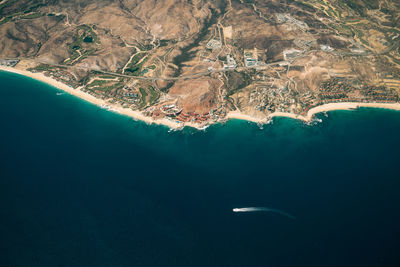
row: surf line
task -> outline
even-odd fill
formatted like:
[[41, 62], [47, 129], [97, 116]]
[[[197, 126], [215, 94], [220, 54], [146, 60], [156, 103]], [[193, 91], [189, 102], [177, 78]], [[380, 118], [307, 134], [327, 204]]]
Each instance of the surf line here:
[[296, 219], [296, 217], [288, 213], [277, 209], [273, 209], [265, 207], [247, 207], [243, 208], [233, 208], [233, 212], [237, 213], [250, 212], [270, 212], [278, 214], [294, 220]]

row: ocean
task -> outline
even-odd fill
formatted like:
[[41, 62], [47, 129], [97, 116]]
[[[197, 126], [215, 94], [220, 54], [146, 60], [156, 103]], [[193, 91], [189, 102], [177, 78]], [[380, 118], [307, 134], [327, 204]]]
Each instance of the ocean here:
[[[253, 123], [237, 120], [211, 126], [204, 131], [187, 128], [181, 131], [171, 131], [163, 126], [148, 125], [102, 109], [40, 82], [14, 74], [0, 72], [0, 266], [241, 266], [393, 266], [400, 267], [400, 141], [400, 112], [365, 108], [355, 111], [335, 111], [317, 115], [319, 120], [310, 125], [288, 118], [275, 118], [270, 124], [260, 127]], [[247, 212], [233, 212], [233, 209], [250, 208]]]

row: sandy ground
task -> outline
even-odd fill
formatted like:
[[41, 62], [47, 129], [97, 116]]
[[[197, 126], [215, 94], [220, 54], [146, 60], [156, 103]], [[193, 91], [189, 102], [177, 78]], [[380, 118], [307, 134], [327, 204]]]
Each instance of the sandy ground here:
[[[172, 129], [178, 129], [187, 126], [199, 129], [204, 129], [204, 125], [199, 125], [192, 123], [180, 123], [171, 119], [167, 119], [167, 118], [155, 120], [149, 117], [145, 116], [139, 111], [133, 111], [133, 110], [108, 103], [78, 89], [74, 89], [52, 78], [48, 77], [41, 73], [34, 73], [21, 69], [10, 67], [0, 66], [0, 70], [19, 74], [44, 82], [50, 85], [98, 106], [103, 107], [106, 105], [108, 110], [114, 112], [122, 114], [131, 117], [136, 120], [140, 120], [150, 124], [155, 124], [164, 125]], [[239, 111], [232, 111], [228, 113], [226, 119], [237, 119], [249, 121], [262, 124], [267, 123], [274, 117], [287, 117], [301, 120], [307, 122], [311, 121], [314, 115], [322, 112], [326, 112], [336, 110], [349, 110], [356, 109], [360, 107], [383, 108], [385, 109], [400, 110], [400, 103], [373, 103], [346, 102], [342, 103], [331, 103], [322, 105], [309, 110], [306, 116], [298, 115], [290, 113], [275, 112], [264, 118], [258, 118], [244, 114]]]

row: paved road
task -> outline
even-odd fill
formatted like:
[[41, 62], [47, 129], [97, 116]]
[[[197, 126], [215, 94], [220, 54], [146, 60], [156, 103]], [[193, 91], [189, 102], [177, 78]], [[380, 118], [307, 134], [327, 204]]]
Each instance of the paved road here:
[[[285, 62], [280, 60], [280, 62], [276, 62], [264, 65], [265, 66], [251, 67], [240, 67], [228, 69], [220, 68], [222, 69], [215, 69], [198, 73], [176, 77], [160, 77], [162, 76], [154, 77], [148, 77], [129, 75], [106, 71], [95, 68], [80, 66], [73, 66], [75, 68], [88, 70], [110, 75], [127, 78], [132, 78], [140, 80], [149, 80], [153, 81], [162, 80], [173, 80], [171, 81], [190, 79], [196, 78], [208, 75], [212, 73], [227, 72], [235, 70], [237, 71], [241, 71], [249, 69], [262, 69], [270, 67], [268, 66], [278, 65]], [[72, 66], [65, 65], [55, 64], [51, 64], [43, 62], [38, 62], [41, 63], [46, 64], [57, 67], [70, 67]]]
[[17, 58], [8, 60], [30, 60], [42, 64], [46, 64], [54, 67], [69, 68], [81, 69], [91, 71], [95, 71], [104, 74], [121, 77], [127, 78], [131, 78], [139, 80], [148, 80], [152, 81], [163, 80], [168, 80], [175, 81], [180, 80], [191, 79], [196, 78], [214, 73], [234, 71], [241, 71], [249, 69], [264, 69], [274, 65], [278, 65], [285, 62], [284, 61], [276, 62], [264, 65], [265, 66], [251, 67], [241, 67], [226, 69], [223, 68], [219, 69], [214, 69], [189, 75], [187, 75], [176, 77], [161, 77], [163, 76], [149, 77], [137, 76], [124, 74], [97, 69], [97, 68], [81, 66], [75, 66], [59, 64], [54, 64], [42, 61], [40, 61], [30, 58]]

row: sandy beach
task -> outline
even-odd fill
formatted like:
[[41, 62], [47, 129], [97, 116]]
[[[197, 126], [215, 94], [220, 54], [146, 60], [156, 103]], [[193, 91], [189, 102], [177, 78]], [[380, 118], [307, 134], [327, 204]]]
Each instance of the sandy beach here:
[[[10, 72], [26, 76], [48, 84], [100, 107], [107, 106], [108, 111], [119, 113], [130, 117], [136, 120], [140, 120], [150, 124], [164, 125], [172, 129], [179, 129], [187, 126], [199, 129], [204, 129], [204, 125], [199, 125], [192, 123], [180, 123], [171, 119], [166, 118], [155, 120], [142, 114], [140, 111], [134, 111], [128, 108], [123, 108], [119, 106], [108, 103], [89, 94], [80, 90], [79, 88], [75, 89], [50, 77], [48, 77], [41, 73], [33, 73], [26, 70], [10, 67], [0, 66], [0, 71]], [[264, 118], [259, 118], [244, 114], [239, 111], [232, 111], [227, 114], [226, 119], [236, 119], [249, 121], [262, 124], [267, 123], [274, 117], [288, 117], [294, 119], [298, 119], [307, 122], [311, 121], [315, 114], [337, 110], [352, 110], [360, 107], [379, 108], [395, 110], [400, 111], [400, 103], [374, 103], [352, 102], [343, 102], [341, 103], [330, 103], [315, 107], [309, 110], [306, 116], [289, 113], [279, 112], [275, 112]]]
[[310, 122], [316, 114], [324, 112], [339, 110], [352, 110], [357, 109], [361, 107], [376, 108], [380, 108], [400, 111], [400, 103], [375, 103], [353, 102], [343, 102], [339, 103], [330, 103], [315, 107], [309, 110], [306, 116], [291, 113], [279, 112], [275, 112], [268, 115], [267, 118], [258, 118], [243, 114], [238, 111], [233, 111], [228, 113], [227, 118], [230, 119], [235, 119], [246, 120], [261, 124], [266, 123], [275, 117], [286, 117], [301, 120], [305, 122]]
[[400, 103], [374, 103], [352, 102], [344, 102], [342, 103], [332, 103], [326, 104], [319, 106], [310, 109], [306, 117], [302, 117], [305, 121], [309, 121], [312, 120], [313, 116], [318, 113], [331, 111], [338, 110], [352, 110], [357, 109], [361, 107], [376, 108], [380, 108], [387, 109], [396, 110], [400, 111]]
[[[110, 104], [103, 100], [95, 97], [87, 93], [80, 90], [79, 88], [75, 89], [52, 78], [48, 77], [41, 73], [34, 73], [24, 70], [11, 67], [0, 66], [0, 70], [14, 73], [26, 76], [45, 83], [62, 90], [68, 93], [91, 103], [101, 107], [107, 106], [108, 111], [119, 113], [131, 117], [136, 120], [140, 120], [145, 122], [149, 124], [153, 124], [164, 125], [172, 129], [175, 129], [183, 127], [183, 123], [178, 123], [172, 120], [166, 119], [153, 120], [153, 119], [144, 115], [138, 111], [134, 111], [128, 108], [123, 108], [119, 106]], [[195, 125], [190, 124], [186, 124], [185, 126], [196, 127]]]

